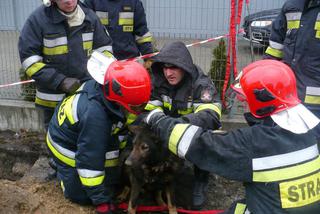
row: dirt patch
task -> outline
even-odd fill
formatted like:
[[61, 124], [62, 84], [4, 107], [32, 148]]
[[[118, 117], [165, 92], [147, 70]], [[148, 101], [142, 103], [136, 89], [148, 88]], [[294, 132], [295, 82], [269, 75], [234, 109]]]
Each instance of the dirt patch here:
[[[47, 153], [45, 145], [45, 139], [43, 134], [31, 133], [23, 130], [17, 133], [10, 131], [0, 132], [0, 214], [33, 213], [37, 214], [52, 213], [74, 213], [81, 214], [94, 213], [94, 206], [80, 206], [65, 199], [58, 183], [56, 179], [50, 180], [53, 171], [48, 164]], [[211, 175], [208, 190], [208, 199], [204, 209], [227, 209], [234, 200], [240, 199], [244, 195], [242, 184], [238, 182], [229, 181], [218, 176]], [[182, 173], [177, 183], [177, 204], [184, 204], [186, 209], [191, 201], [191, 191], [190, 182], [192, 182], [191, 170], [187, 170], [183, 175]]]

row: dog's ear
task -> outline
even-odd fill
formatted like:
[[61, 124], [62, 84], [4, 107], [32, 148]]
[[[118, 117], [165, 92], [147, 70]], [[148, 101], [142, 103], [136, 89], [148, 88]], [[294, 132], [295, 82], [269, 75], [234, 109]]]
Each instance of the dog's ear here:
[[136, 135], [142, 132], [143, 128], [142, 126], [138, 125], [129, 125], [128, 127], [129, 131], [135, 134]]

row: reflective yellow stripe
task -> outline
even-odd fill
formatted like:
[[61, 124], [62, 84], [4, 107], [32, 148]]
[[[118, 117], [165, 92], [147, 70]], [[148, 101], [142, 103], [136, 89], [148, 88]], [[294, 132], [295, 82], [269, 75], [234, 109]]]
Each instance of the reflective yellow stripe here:
[[319, 170], [320, 166], [320, 157], [319, 157], [314, 160], [306, 163], [290, 167], [283, 168], [281, 169], [277, 169], [266, 171], [254, 171], [253, 174], [253, 181], [256, 182], [274, 182], [284, 180], [291, 179], [305, 175], [313, 172]]
[[113, 167], [118, 166], [119, 160], [117, 157], [116, 159], [106, 160], [105, 159], [105, 163], [104, 166], [107, 167]]
[[215, 105], [213, 104], [209, 104], [210, 103], [206, 104], [202, 104], [197, 107], [195, 111], [195, 113], [199, 112], [203, 110], [209, 109], [215, 111], [219, 116], [220, 118], [221, 116], [221, 109]]
[[106, 51], [101, 52], [104, 53], [102, 54], [109, 58], [113, 58], [113, 54], [106, 50]]
[[304, 102], [308, 104], [320, 104], [320, 97], [318, 96], [306, 95], [305, 98]]
[[238, 203], [237, 202], [234, 214], [244, 214], [246, 209], [246, 204]]
[[120, 141], [119, 148], [120, 149], [124, 149], [126, 147], [127, 141], [122, 141], [121, 143]]
[[30, 77], [43, 68], [46, 64], [45, 64], [41, 62], [36, 62], [38, 63], [35, 63], [29, 67], [26, 71], [26, 74]]
[[265, 52], [265, 53], [278, 58], [282, 58], [283, 57], [283, 53], [282, 50], [275, 49], [269, 46]]
[[287, 24], [287, 29], [298, 29], [300, 26], [300, 20], [289, 21], [288, 19]]
[[79, 176], [82, 184], [86, 186], [96, 186], [102, 184], [104, 180], [105, 176], [103, 175], [101, 176], [100, 176], [92, 178], [86, 178]]
[[134, 19], [128, 18], [129, 19], [121, 18], [119, 20], [119, 25], [133, 25], [134, 23]]
[[175, 154], [177, 155], [177, 153], [179, 141], [187, 128], [188, 128], [189, 124], [176, 124], [169, 138], [169, 150]]
[[47, 144], [47, 145], [50, 150], [54, 155], [57, 158], [64, 163], [72, 167], [75, 167], [75, 160], [65, 156], [62, 154], [57, 150], [53, 147], [48, 137], [48, 134], [46, 138]]
[[150, 111], [151, 111], [158, 108], [161, 109], [161, 107], [154, 105], [153, 105], [149, 103], [148, 103], [145, 108], [145, 110]]
[[193, 112], [193, 108], [189, 108], [185, 110], [178, 110], [178, 114], [183, 115], [189, 114]]
[[171, 110], [172, 107], [170, 103], [166, 102], [163, 103], [164, 107], [165, 108], [166, 108], [170, 110]]
[[101, 21], [102, 25], [109, 25], [109, 21], [108, 18], [100, 18], [100, 23]]
[[64, 193], [65, 191], [65, 189], [63, 181], [61, 179], [60, 184], [61, 188]]
[[138, 44], [142, 44], [148, 42], [152, 42], [153, 41], [153, 37], [151, 36], [147, 37], [145, 37], [138, 40], [137, 41]]
[[45, 47], [43, 49], [43, 53], [46, 55], [59, 55], [68, 53], [68, 46], [64, 45], [65, 46], [60, 46], [51, 48]]
[[320, 21], [316, 21], [314, 29], [316, 30], [320, 30]]
[[320, 37], [320, 30], [317, 30], [316, 33], [315, 37], [319, 39]]
[[83, 42], [83, 49], [88, 50], [92, 50], [93, 42], [91, 41], [85, 41], [87, 42]]
[[35, 103], [39, 105], [48, 107], [53, 108], [55, 108], [58, 104], [60, 102], [56, 101], [50, 101], [41, 99], [37, 97], [35, 99]]
[[128, 125], [132, 124], [136, 119], [138, 116], [134, 114], [130, 113], [127, 114], [127, 119], [125, 124]]

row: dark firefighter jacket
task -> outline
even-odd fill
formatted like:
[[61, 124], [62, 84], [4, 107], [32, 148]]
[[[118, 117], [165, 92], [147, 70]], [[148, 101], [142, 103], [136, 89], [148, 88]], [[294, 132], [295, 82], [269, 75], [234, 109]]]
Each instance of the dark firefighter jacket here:
[[123, 115], [120, 111], [118, 106], [104, 99], [102, 90], [100, 85], [93, 80], [89, 80], [81, 86], [75, 94], [64, 99], [57, 107], [54, 115], [49, 125], [47, 136], [47, 146], [53, 155], [59, 163], [72, 168], [76, 168], [81, 182], [85, 191], [94, 204], [98, 204], [106, 202], [106, 196], [103, 194], [104, 186], [113, 175], [107, 172], [114, 173], [118, 163], [119, 147], [119, 143], [116, 138], [118, 137], [112, 134], [114, 129], [123, 122]]
[[[175, 42], [164, 47], [158, 55], [154, 58], [154, 62], [152, 66], [153, 86], [153, 91], [150, 101], [147, 106], [147, 110], [151, 110], [156, 108], [160, 108], [164, 110], [165, 114], [174, 117], [181, 117], [186, 121], [204, 128], [213, 129], [221, 128], [220, 127], [221, 105], [218, 98], [217, 92], [211, 79], [203, 73], [203, 72], [198, 66], [194, 65], [190, 54], [184, 43], [180, 42]], [[178, 67], [185, 71], [185, 75], [182, 81], [176, 86], [171, 86], [166, 79], [163, 73], [163, 63], [169, 63]]]
[[267, 55], [277, 59], [281, 59], [294, 70], [297, 80], [297, 85], [299, 97], [311, 111], [319, 117], [320, 115], [320, 2], [315, 0], [314, 1], [304, 0], [289, 0], [284, 5], [279, 16], [277, 18], [272, 24], [272, 28], [269, 47], [266, 51]]
[[113, 46], [114, 56], [119, 60], [126, 59], [142, 55], [153, 52], [152, 43], [152, 36], [148, 29], [147, 24], [145, 12], [142, 3], [138, 0], [85, 0], [84, 2], [87, 6], [95, 11], [97, 15], [100, 19], [102, 24], [105, 25], [113, 41]]
[[54, 108], [61, 99], [66, 95], [58, 89], [61, 82], [67, 77], [77, 78], [82, 82], [91, 79], [86, 67], [88, 58], [93, 50], [101, 52], [110, 57], [112, 51], [112, 41], [96, 16], [91, 10], [81, 6], [85, 14], [85, 19], [81, 26], [69, 27], [65, 16], [60, 13], [56, 6], [46, 7], [42, 5], [32, 13], [26, 22], [21, 32], [19, 40], [19, 52], [22, 66], [28, 76], [35, 80], [37, 88], [35, 103], [43, 107]]
[[156, 118], [158, 122], [151, 126], [166, 144], [171, 152], [190, 161], [200, 168], [212, 172], [230, 179], [244, 182], [247, 208], [240, 204], [236, 206], [238, 212], [230, 212], [233, 213], [242, 213], [265, 214], [269, 213], [280, 214], [286, 213], [305, 214], [313, 214], [320, 213], [320, 160], [316, 137], [310, 132], [303, 134], [295, 134], [279, 127], [275, 125], [270, 117], [253, 126], [235, 130], [223, 134], [219, 134], [215, 131], [205, 130], [197, 126], [186, 124], [180, 124], [178, 119], [162, 116], [163, 119]]

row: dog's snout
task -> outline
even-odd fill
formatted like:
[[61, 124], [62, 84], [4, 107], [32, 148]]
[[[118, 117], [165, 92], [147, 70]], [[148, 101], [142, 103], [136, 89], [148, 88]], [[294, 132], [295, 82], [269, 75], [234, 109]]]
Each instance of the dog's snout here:
[[132, 166], [132, 160], [128, 158], [125, 160], [125, 165], [130, 166]]

